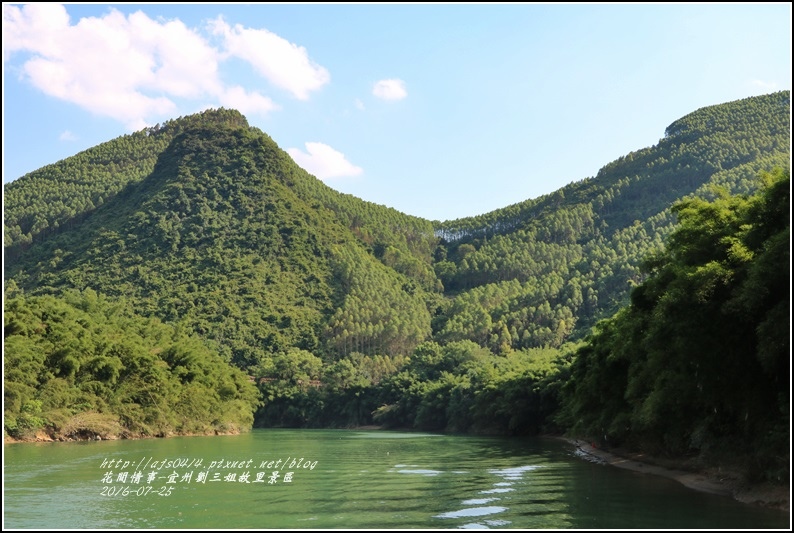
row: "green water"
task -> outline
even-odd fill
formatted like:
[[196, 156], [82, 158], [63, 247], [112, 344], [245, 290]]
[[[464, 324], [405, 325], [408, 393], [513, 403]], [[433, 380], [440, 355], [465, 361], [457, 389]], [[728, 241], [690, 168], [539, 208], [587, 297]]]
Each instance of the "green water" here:
[[789, 513], [743, 505], [726, 498], [693, 491], [669, 480], [590, 463], [577, 458], [571, 445], [552, 439], [512, 439], [369, 431], [303, 430], [256, 430], [246, 435], [74, 443], [14, 444], [4, 448], [4, 528], [210, 528], [214, 529], [425, 528], [450, 529], [458, 528], [697, 529], [768, 529], [789, 527]]

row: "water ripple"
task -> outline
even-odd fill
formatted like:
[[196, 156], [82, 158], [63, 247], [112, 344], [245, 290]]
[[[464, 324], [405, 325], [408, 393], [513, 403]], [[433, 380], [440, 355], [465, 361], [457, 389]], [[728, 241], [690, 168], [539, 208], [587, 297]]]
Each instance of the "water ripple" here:
[[504, 477], [506, 479], [518, 479], [522, 477], [523, 473], [534, 470], [541, 467], [535, 465], [528, 465], [519, 467], [507, 468], [496, 470], [489, 470], [488, 472], [496, 475]]
[[397, 470], [398, 473], [409, 474], [418, 474], [428, 476], [435, 476], [443, 472], [427, 469], [405, 469], [403, 470]]
[[511, 492], [515, 490], [512, 488], [497, 488], [493, 489], [480, 491], [481, 494], [487, 494], [504, 493]]
[[486, 507], [480, 507], [466, 508], [437, 515], [433, 518], [454, 518], [473, 517], [494, 514], [506, 511], [509, 508], [498, 506], [490, 506]]
[[460, 503], [463, 505], [481, 505], [495, 501], [499, 500], [499, 498], [480, 498], [478, 499], [473, 499], [465, 500]]

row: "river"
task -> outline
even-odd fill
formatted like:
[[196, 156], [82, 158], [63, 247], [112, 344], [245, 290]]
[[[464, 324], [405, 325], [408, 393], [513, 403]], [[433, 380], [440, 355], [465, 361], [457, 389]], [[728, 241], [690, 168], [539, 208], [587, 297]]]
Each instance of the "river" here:
[[189, 528], [224, 529], [428, 528], [441, 529], [474, 528], [507, 529], [788, 529], [790, 513], [742, 504], [729, 498], [696, 492], [672, 480], [582, 461], [569, 443], [550, 439], [478, 437], [378, 431], [256, 429], [244, 435], [63, 443], [31, 443], [4, 445], [4, 528], [88, 529]]

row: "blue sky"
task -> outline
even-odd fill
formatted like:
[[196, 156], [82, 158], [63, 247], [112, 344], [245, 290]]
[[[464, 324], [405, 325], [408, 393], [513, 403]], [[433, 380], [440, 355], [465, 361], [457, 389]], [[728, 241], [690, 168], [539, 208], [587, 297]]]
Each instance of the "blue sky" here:
[[302, 166], [335, 189], [424, 218], [444, 220], [480, 214], [553, 191], [569, 183], [595, 175], [601, 167], [622, 155], [657, 143], [669, 123], [701, 107], [791, 88], [791, 4], [426, 4], [183, 5], [139, 4], [3, 4], [3, 183], [137, 129], [213, 107], [234, 107], [270, 136]]

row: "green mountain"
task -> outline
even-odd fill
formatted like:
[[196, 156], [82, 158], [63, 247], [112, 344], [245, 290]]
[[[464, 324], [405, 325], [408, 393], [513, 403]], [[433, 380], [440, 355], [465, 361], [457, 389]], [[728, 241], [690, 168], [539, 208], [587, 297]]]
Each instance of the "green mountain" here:
[[668, 207], [675, 201], [688, 196], [713, 197], [712, 187], [719, 186], [733, 193], [748, 193], [756, 189], [758, 172], [788, 166], [790, 157], [790, 97], [788, 91], [701, 109], [671, 124], [657, 145], [631, 153], [603, 167], [595, 177], [573, 183], [553, 193], [477, 217], [435, 224], [444, 240], [437, 256], [436, 272], [448, 291], [461, 292], [435, 321], [435, 337], [441, 340], [471, 338], [497, 352], [503, 346], [515, 349], [544, 346], [560, 346], [565, 340], [581, 338], [598, 319], [610, 316], [626, 303], [630, 288], [644, 278], [638, 266], [648, 253], [660, 248], [676, 222]]
[[[649, 253], [661, 251], [677, 220], [670, 205], [684, 198], [712, 199], [722, 194], [749, 194], [759, 189], [759, 173], [790, 165], [790, 93], [782, 92], [701, 109], [671, 124], [660, 142], [606, 165], [595, 175], [549, 194], [476, 217], [443, 222], [420, 219], [334, 191], [298, 167], [266, 134], [250, 126], [236, 110], [211, 110], [116, 139], [5, 184], [5, 277], [8, 295], [29, 306], [44, 305], [35, 298], [97, 293], [111, 302], [121, 301], [143, 320], [159, 320], [200, 341], [211, 353], [257, 378], [263, 404], [255, 418], [262, 425], [339, 425], [373, 423], [463, 431], [532, 432], [548, 425], [571, 360], [570, 342], [581, 342], [599, 320], [610, 317], [629, 302], [630, 291], [650, 274], [640, 267]], [[102, 379], [83, 358], [105, 356], [102, 343], [74, 355], [76, 364], [57, 366], [58, 355], [41, 361], [36, 379], [19, 388], [8, 417], [39, 410], [38, 419], [49, 420], [40, 392], [55, 378], [83, 391]], [[107, 391], [91, 409], [115, 411], [135, 400], [120, 400]], [[36, 327], [6, 328], [6, 341], [21, 335], [40, 343]], [[183, 376], [185, 364], [164, 360], [169, 371]], [[238, 388], [219, 397], [246, 397], [245, 388]], [[82, 404], [72, 400], [63, 408], [79, 414]], [[36, 322], [29, 314], [20, 323]], [[120, 369], [129, 363], [119, 356]]]
[[[351, 344], [359, 345], [366, 326], [372, 348], [387, 353], [408, 352], [429, 334], [429, 317], [423, 301], [407, 292], [416, 283], [380, 262], [366, 248], [367, 214], [365, 208], [353, 227], [321, 203], [321, 187], [300, 182], [317, 181], [302, 171], [267, 136], [248, 127], [238, 114], [225, 122], [212, 118], [177, 135], [160, 155], [151, 173], [139, 182], [131, 184], [79, 222], [61, 224], [62, 228], [22, 251], [6, 271], [23, 289], [35, 292], [90, 287], [105, 295], [128, 297], [140, 314], [185, 323], [189, 328], [215, 342], [214, 346], [229, 360], [243, 368], [259, 364], [268, 355], [294, 347], [328, 354]], [[395, 253], [406, 255], [416, 263], [417, 283], [433, 273], [428, 264], [410, 254], [403, 235], [389, 234], [388, 220], [378, 220], [379, 232], [393, 239]], [[421, 224], [416, 224], [418, 239], [433, 237], [429, 229], [423, 238]], [[346, 325], [363, 313], [367, 322]], [[336, 208], [346, 216], [343, 197]]]

